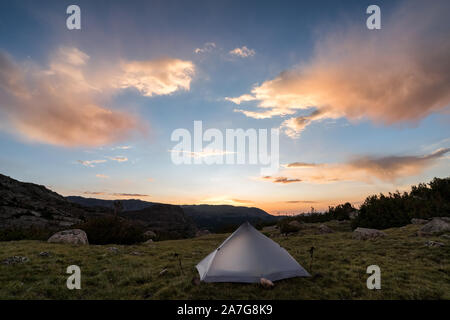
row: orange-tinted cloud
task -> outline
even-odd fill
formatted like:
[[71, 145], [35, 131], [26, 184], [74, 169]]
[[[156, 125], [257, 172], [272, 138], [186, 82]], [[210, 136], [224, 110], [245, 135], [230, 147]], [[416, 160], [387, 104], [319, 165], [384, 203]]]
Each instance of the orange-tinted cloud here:
[[281, 73], [275, 79], [267, 81], [253, 88], [250, 94], [227, 99], [237, 103], [254, 100], [258, 101], [259, 111], [237, 110], [250, 117], [261, 118], [293, 114], [299, 110], [305, 110], [314, 107], [318, 110], [306, 116], [290, 118], [282, 124], [288, 135], [295, 137], [310, 123], [325, 118], [345, 117], [351, 120], [367, 118], [377, 123], [388, 125], [396, 123], [413, 123], [434, 112], [443, 111], [450, 103], [450, 44], [448, 16], [450, 5], [449, 1], [433, 1], [432, 3], [419, 1], [409, 1], [401, 4], [400, 8], [384, 19], [381, 30], [372, 31], [362, 28], [360, 24], [329, 34], [317, 42], [315, 52], [310, 61], [290, 70]]
[[128, 158], [123, 156], [117, 156], [113, 157], [108, 157], [110, 160], [118, 162], [127, 162], [128, 160]]
[[97, 68], [89, 63], [90, 57], [79, 49], [71, 47], [61, 47], [51, 54], [48, 67], [43, 67], [32, 62], [18, 63], [6, 53], [0, 52], [0, 112], [3, 127], [12, 132], [17, 133], [27, 140], [69, 147], [82, 146], [99, 146], [125, 140], [137, 132], [145, 132], [146, 126], [134, 115], [128, 112], [110, 109], [104, 105], [114, 91], [123, 88], [135, 87], [142, 95], [149, 96], [170, 94], [178, 90], [189, 90], [195, 65], [188, 61], [168, 58], [156, 60], [111, 62], [108, 69]]
[[254, 201], [241, 199], [230, 199], [234, 202], [239, 203], [244, 203], [242, 204], [249, 203], [254, 203]]
[[111, 193], [110, 195], [114, 196], [125, 197], [149, 197], [149, 195], [144, 194], [128, 193]]
[[281, 176], [281, 177], [264, 176], [263, 179], [271, 181], [275, 183], [279, 183], [284, 184], [300, 182], [303, 180], [296, 178], [289, 178]]
[[46, 69], [32, 63], [19, 64], [6, 54], [0, 51], [0, 112], [5, 127], [27, 139], [33, 141], [65, 146], [96, 146], [126, 139], [134, 131], [143, 127], [136, 118], [128, 113], [109, 109], [100, 105], [95, 97], [96, 90], [88, 83], [80, 70], [89, 59], [87, 55], [76, 49], [61, 48], [55, 55], [50, 63], [50, 67]]
[[142, 95], [146, 96], [161, 95], [167, 95], [179, 90], [189, 90], [192, 79], [195, 72], [195, 68], [193, 62], [169, 58], [146, 61], [123, 61], [121, 67], [124, 72], [117, 76], [117, 85], [122, 88], [133, 87], [140, 91]]
[[106, 160], [77, 160], [77, 162], [87, 167], [95, 167], [95, 165], [106, 162]]
[[400, 178], [418, 175], [434, 164], [436, 160], [444, 157], [450, 150], [450, 148], [442, 148], [430, 154], [421, 156], [397, 156], [375, 157], [366, 156], [360, 157], [356, 157], [345, 163], [340, 163], [322, 164], [314, 166], [300, 166], [295, 163], [287, 165], [284, 174], [289, 175], [293, 179], [300, 179], [305, 182], [318, 183], [325, 183], [339, 181], [359, 181], [370, 182], [376, 180], [388, 182], [392, 182]]

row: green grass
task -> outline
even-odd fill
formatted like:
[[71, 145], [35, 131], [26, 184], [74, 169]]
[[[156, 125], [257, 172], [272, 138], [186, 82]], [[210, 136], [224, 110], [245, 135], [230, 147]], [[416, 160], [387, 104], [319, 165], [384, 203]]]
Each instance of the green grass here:
[[[273, 233], [272, 238], [284, 247], [310, 272], [310, 260], [308, 251], [311, 246], [315, 247], [312, 278], [295, 278], [278, 281], [273, 289], [267, 290], [256, 284], [210, 283], [192, 284], [191, 280], [198, 274], [194, 266], [225, 239], [227, 235], [212, 235], [194, 239], [156, 242], [150, 245], [136, 245], [130, 246], [108, 245], [73, 246], [35, 241], [22, 241], [0, 242], [0, 260], [16, 255], [29, 257], [29, 261], [13, 265], [0, 264], [0, 299], [450, 299], [450, 240], [442, 237], [423, 238], [412, 236], [419, 227], [413, 225], [385, 230], [389, 237], [375, 241], [359, 241], [351, 238], [351, 232], [345, 231], [345, 225], [330, 225], [344, 231], [320, 236], [314, 232], [302, 231], [297, 235], [285, 237]], [[66, 285], [66, 267], [73, 264], [80, 266], [82, 274], [82, 290], [67, 290]], [[366, 285], [366, 267], [373, 264], [381, 266], [381, 290], [367, 290]], [[445, 243], [444, 247], [429, 248], [424, 245], [428, 239]], [[43, 257], [38, 254], [43, 251], [51, 252], [49, 257]], [[182, 274], [176, 254], [180, 254], [183, 270]], [[107, 249], [112, 246], [118, 247], [118, 254]], [[162, 269], [167, 269], [166, 274], [160, 275]], [[142, 255], [132, 255], [135, 251]]]

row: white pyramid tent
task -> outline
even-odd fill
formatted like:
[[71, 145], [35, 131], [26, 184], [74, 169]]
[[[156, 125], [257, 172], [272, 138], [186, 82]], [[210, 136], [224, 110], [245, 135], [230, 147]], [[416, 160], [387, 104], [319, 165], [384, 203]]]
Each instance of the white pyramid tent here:
[[264, 235], [254, 228], [249, 222], [243, 224], [216, 249], [203, 259], [196, 267], [200, 275], [200, 280], [207, 282], [245, 282], [250, 283], [259, 282], [261, 278], [265, 278], [274, 281], [286, 278], [295, 277], [306, 277], [311, 275], [281, 246]]

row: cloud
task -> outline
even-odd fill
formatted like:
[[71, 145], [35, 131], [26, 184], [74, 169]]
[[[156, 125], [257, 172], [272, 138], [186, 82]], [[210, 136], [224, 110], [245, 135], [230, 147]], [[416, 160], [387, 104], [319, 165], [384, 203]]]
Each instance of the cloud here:
[[212, 51], [216, 48], [216, 44], [213, 42], [206, 42], [202, 48], [196, 48], [194, 51], [194, 53], [198, 54], [202, 54], [211, 52]]
[[110, 109], [105, 106], [105, 101], [110, 101], [112, 94], [119, 89], [136, 88], [143, 96], [166, 95], [179, 90], [189, 90], [195, 68], [192, 62], [170, 58], [141, 61], [111, 61], [109, 69], [103, 69], [90, 62], [90, 56], [75, 47], [61, 47], [52, 52], [47, 66], [41, 66], [30, 60], [19, 64], [6, 53], [0, 51], [0, 112], [2, 128], [19, 135], [30, 141], [69, 147], [87, 146], [92, 147], [118, 142], [130, 138], [132, 134], [146, 131], [147, 126], [140, 121], [138, 117], [128, 112]]
[[292, 163], [285, 166], [287, 168], [284, 173], [292, 177], [291, 179], [298, 178], [305, 182], [318, 183], [326, 183], [338, 181], [354, 181], [373, 182], [377, 180], [385, 182], [393, 182], [401, 178], [413, 176], [420, 174], [435, 163], [437, 160], [445, 158], [445, 155], [450, 152], [450, 148], [441, 148], [430, 154], [418, 156], [386, 156], [382, 157], [366, 156], [355, 157], [346, 162], [340, 163], [323, 164], [311, 166], [301, 166], [296, 163]]
[[244, 46], [240, 48], [236, 48], [230, 51], [229, 54], [243, 58], [245, 58], [250, 57], [255, 55], [255, 50], [247, 48], [248, 47]]
[[96, 146], [126, 139], [135, 131], [142, 129], [142, 125], [133, 115], [121, 111], [111, 110], [100, 105], [95, 97], [97, 91], [87, 81], [82, 71], [90, 57], [75, 48], [61, 48], [53, 56], [47, 69], [30, 62], [19, 64], [6, 54], [0, 51], [0, 106], [1, 122], [6, 130], [16, 133], [30, 141], [40, 142], [68, 147], [79, 146]]
[[149, 195], [144, 194], [128, 193], [111, 193], [110, 195], [114, 196], [125, 197], [149, 197]]
[[105, 160], [87, 160], [83, 161], [81, 160], [77, 160], [77, 162], [87, 167], [95, 167], [95, 165], [100, 163], [104, 163], [107, 161]]
[[132, 146], [115, 146], [117, 147], [112, 147], [111, 150], [127, 150], [132, 148]]
[[264, 176], [263, 179], [266, 180], [272, 181], [274, 183], [279, 183], [286, 184], [300, 182], [303, 180], [296, 178], [289, 178], [281, 176], [281, 177]]
[[288, 164], [285, 166], [291, 168], [296, 167], [305, 168], [316, 167], [320, 165], [312, 163], [299, 162], [295, 162], [293, 163]]
[[450, 3], [446, 1], [428, 3], [417, 1], [403, 2], [391, 16], [384, 18], [382, 29], [376, 32], [368, 30], [357, 25], [331, 32], [317, 41], [314, 53], [310, 60], [280, 74], [274, 79], [266, 81], [240, 97], [227, 99], [239, 103], [245, 101], [256, 100], [261, 111], [245, 112], [241, 109], [237, 110], [249, 117], [260, 118], [291, 115], [300, 110], [305, 110], [313, 107], [317, 110], [306, 116], [294, 117], [283, 122], [282, 126], [290, 137], [297, 137], [306, 126], [315, 121], [325, 118], [335, 118], [344, 117], [353, 121], [368, 119], [376, 123], [387, 125], [402, 123], [415, 123], [432, 113], [441, 112], [450, 105], [450, 91], [448, 87], [450, 80], [450, 39], [448, 35], [450, 31], [447, 14], [450, 8]]
[[102, 179], [108, 179], [109, 177], [109, 176], [102, 174], [96, 174], [96, 177]]
[[108, 157], [110, 160], [120, 162], [124, 162], [128, 161], [128, 158], [123, 156], [117, 156], [113, 157]]
[[239, 105], [240, 104], [243, 102], [252, 101], [256, 99], [255, 97], [249, 94], [248, 94], [241, 95], [243, 96], [233, 98], [227, 97], [224, 99]]
[[116, 77], [117, 85], [121, 88], [128, 88], [132, 87], [137, 89], [143, 96], [167, 95], [175, 92], [179, 90], [189, 90], [192, 79], [195, 72], [195, 68], [192, 62], [178, 59], [164, 58], [164, 59], [145, 61], [123, 61], [121, 67], [124, 72]]
[[250, 200], [236, 199], [230, 199], [234, 202], [239, 203], [245, 203], [243, 204], [248, 203], [253, 203], [255, 202]]
[[171, 153], [179, 153], [186, 154], [187, 157], [192, 158], [201, 158], [217, 156], [223, 156], [229, 154], [235, 154], [236, 152], [229, 151], [217, 149], [211, 149], [205, 148], [204, 150], [196, 152], [196, 151], [175, 150], [172, 149], [168, 151]]
[[104, 192], [90, 191], [87, 191], [83, 192], [83, 194], [88, 195], [105, 195], [105, 193]]

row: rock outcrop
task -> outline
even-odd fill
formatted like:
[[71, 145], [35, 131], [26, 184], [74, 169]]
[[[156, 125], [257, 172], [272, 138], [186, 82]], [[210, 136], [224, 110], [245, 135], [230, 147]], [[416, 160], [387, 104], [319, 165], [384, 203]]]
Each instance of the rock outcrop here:
[[429, 222], [424, 225], [419, 231], [419, 235], [428, 235], [445, 232], [449, 232], [450, 230], [450, 219], [446, 217], [435, 217]]
[[49, 243], [61, 243], [79, 245], [85, 245], [89, 244], [88, 239], [86, 234], [83, 230], [77, 229], [74, 229], [70, 230], [66, 230], [58, 232], [51, 236], [48, 240]]
[[425, 224], [429, 221], [428, 220], [422, 219], [413, 218], [412, 220], [411, 218], [411, 224], [418, 225]]
[[43, 186], [31, 183], [27, 183], [21, 182], [0, 174], [0, 229], [23, 228], [31, 228], [29, 227], [48, 229], [56, 231], [69, 227], [80, 222], [88, 216], [101, 214], [98, 209], [90, 208], [86, 208], [68, 201], [62, 196], [50, 190]]
[[320, 234], [322, 234], [333, 233], [334, 231], [330, 228], [327, 226], [323, 224], [321, 224], [318, 229]]

